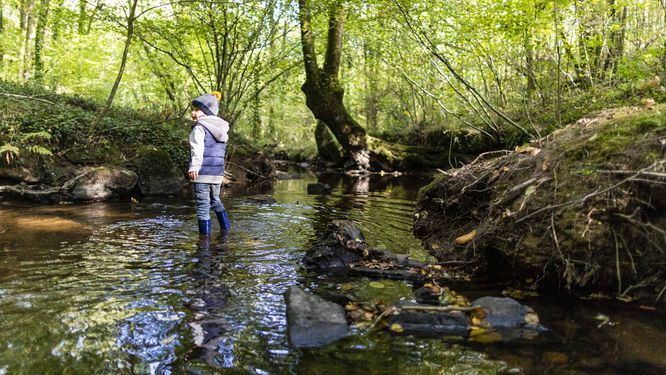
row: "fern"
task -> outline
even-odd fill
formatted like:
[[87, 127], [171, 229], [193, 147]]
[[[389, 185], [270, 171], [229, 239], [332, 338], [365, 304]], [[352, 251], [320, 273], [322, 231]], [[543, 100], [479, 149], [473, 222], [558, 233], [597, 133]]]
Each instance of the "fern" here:
[[20, 151], [18, 147], [13, 145], [9, 143], [5, 143], [4, 145], [0, 146], [0, 154], [5, 153], [7, 153], [16, 156], [20, 153]]
[[27, 147], [27, 150], [32, 153], [44, 156], [48, 156], [52, 155], [52, 152], [48, 149], [42, 146], [34, 145]]
[[34, 132], [22, 134], [20, 136], [21, 141], [27, 141], [31, 139], [38, 138], [40, 138], [44, 140], [50, 140], [52, 136], [49, 132], [45, 131], [37, 131], [39, 132]]

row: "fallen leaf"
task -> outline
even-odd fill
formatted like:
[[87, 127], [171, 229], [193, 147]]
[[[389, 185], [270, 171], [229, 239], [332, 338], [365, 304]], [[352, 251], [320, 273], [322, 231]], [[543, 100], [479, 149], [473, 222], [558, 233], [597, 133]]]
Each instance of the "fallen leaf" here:
[[477, 232], [476, 228], [468, 233], [459, 237], [455, 238], [455, 243], [459, 245], [463, 245], [473, 240], [477, 233]]
[[399, 324], [397, 323], [393, 323], [390, 327], [389, 329], [393, 332], [398, 333], [400, 333], [404, 332], [404, 328]]
[[379, 289], [382, 289], [386, 286], [382, 283], [377, 281], [371, 281], [368, 286]]
[[529, 325], [538, 325], [539, 323], [539, 319], [538, 315], [534, 312], [528, 312], [525, 316], [524, 321]]
[[493, 331], [489, 332], [486, 332], [473, 337], [470, 337], [470, 340], [476, 342], [484, 344], [489, 344], [501, 341], [502, 340], [502, 336], [498, 333]]

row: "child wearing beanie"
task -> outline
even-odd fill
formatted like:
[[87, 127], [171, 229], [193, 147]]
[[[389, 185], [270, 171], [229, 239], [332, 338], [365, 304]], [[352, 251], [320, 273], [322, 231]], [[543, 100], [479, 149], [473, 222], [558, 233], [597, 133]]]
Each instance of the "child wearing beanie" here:
[[220, 224], [221, 230], [225, 234], [230, 228], [230, 223], [225, 209], [220, 199], [220, 192], [222, 180], [224, 173], [224, 162], [229, 126], [226, 121], [217, 116], [219, 109], [220, 93], [200, 95], [192, 101], [191, 117], [194, 122], [189, 138], [191, 153], [191, 158], [188, 175], [193, 185], [193, 193], [196, 205], [199, 233], [203, 235], [210, 235], [211, 229], [210, 209], [214, 211]]

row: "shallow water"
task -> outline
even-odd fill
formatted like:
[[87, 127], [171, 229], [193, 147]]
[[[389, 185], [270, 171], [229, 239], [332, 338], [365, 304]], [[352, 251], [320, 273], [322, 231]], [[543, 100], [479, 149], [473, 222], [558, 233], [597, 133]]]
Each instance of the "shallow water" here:
[[[133, 209], [128, 202], [43, 206], [4, 203], [0, 208], [0, 374], [31, 373], [364, 373], [494, 373], [502, 372], [553, 373], [666, 373], [666, 326], [662, 314], [603, 302], [587, 303], [538, 298], [526, 301], [539, 312], [543, 324], [552, 331], [533, 341], [483, 345], [432, 339], [397, 338], [382, 332], [366, 334], [358, 329], [351, 337], [317, 350], [293, 350], [287, 343], [284, 292], [290, 285], [300, 285], [320, 293], [338, 293], [344, 283], [359, 300], [411, 298], [411, 286], [404, 282], [386, 282], [381, 290], [369, 285], [368, 279], [339, 280], [305, 273], [299, 263], [305, 252], [332, 219], [351, 219], [359, 224], [370, 244], [421, 259], [428, 257], [410, 231], [417, 189], [430, 181], [417, 177], [376, 177], [361, 179], [333, 175], [319, 178], [335, 188], [328, 196], [306, 195], [306, 185], [317, 178], [308, 175], [301, 179], [280, 181], [270, 193], [279, 203], [259, 206], [238, 195], [224, 197], [233, 228], [225, 240], [215, 236], [209, 241], [201, 240], [196, 232], [196, 222], [190, 201], [168, 199], [142, 203]], [[599, 313], [609, 316], [612, 323], [597, 328]], [[561, 361], [553, 361], [551, 351], [558, 354]]]

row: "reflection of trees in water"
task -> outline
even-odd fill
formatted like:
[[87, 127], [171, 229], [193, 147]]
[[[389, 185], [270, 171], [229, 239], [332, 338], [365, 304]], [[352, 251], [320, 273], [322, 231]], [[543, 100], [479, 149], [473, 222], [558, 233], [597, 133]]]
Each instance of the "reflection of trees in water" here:
[[314, 198], [316, 202], [313, 206], [315, 210], [311, 215], [316, 240], [324, 235], [327, 226], [332, 220], [341, 219], [349, 219], [357, 222], [369, 237], [368, 239], [380, 246], [391, 246], [393, 251], [409, 251], [420, 247], [419, 242], [411, 237], [412, 212], [418, 189], [430, 182], [429, 177], [411, 176], [374, 175], [355, 176], [339, 174], [323, 174], [318, 177], [318, 182], [330, 185], [334, 189], [330, 195], [319, 195]]

